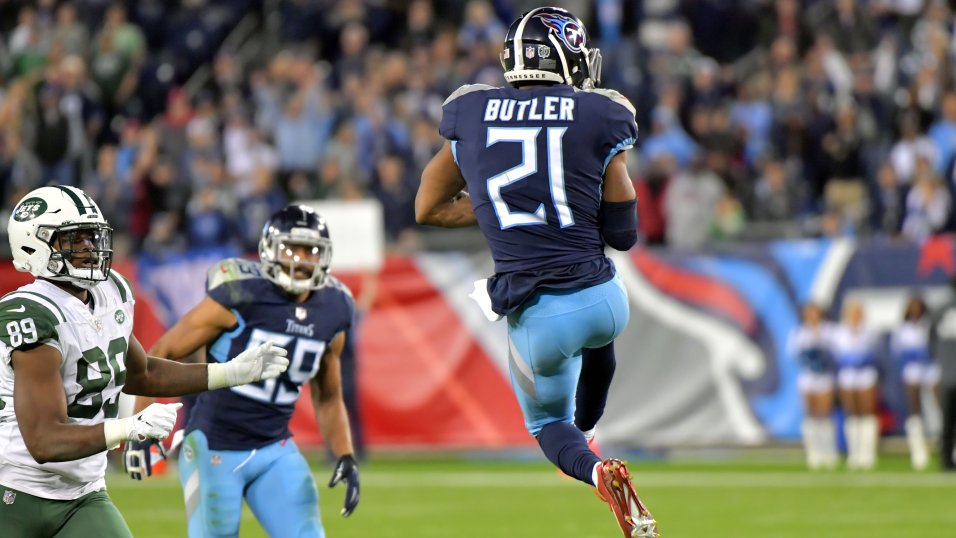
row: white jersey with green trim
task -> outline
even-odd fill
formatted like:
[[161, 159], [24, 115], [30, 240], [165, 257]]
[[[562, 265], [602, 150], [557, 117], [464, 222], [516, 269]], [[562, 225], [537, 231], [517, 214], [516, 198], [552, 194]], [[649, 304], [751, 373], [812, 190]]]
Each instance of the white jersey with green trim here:
[[[105, 489], [106, 451], [69, 462], [37, 463], [28, 452], [17, 423], [13, 397], [15, 378], [11, 355], [13, 351], [46, 344], [59, 350], [62, 357], [60, 369], [69, 422], [76, 424], [92, 425], [117, 416], [119, 396], [126, 379], [125, 359], [133, 326], [134, 299], [131, 286], [125, 278], [113, 271], [108, 279], [92, 289], [92, 308], [50, 282], [38, 280], [0, 298], [0, 484], [43, 498], [71, 500], [93, 491]], [[51, 398], [62, 396], [50, 393]]]

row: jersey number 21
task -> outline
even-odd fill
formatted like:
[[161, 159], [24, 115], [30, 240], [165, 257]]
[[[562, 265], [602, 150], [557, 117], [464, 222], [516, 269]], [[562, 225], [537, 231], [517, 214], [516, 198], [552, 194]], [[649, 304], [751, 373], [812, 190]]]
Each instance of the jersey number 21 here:
[[[503, 199], [501, 191], [504, 187], [514, 184], [538, 172], [537, 140], [542, 128], [538, 127], [488, 127], [487, 132], [487, 147], [503, 142], [521, 143], [522, 163], [488, 179], [487, 184], [489, 198], [493, 204], [501, 229], [505, 229], [517, 226], [548, 224], [544, 202], [540, 204], [533, 213], [513, 211]], [[563, 228], [574, 225], [574, 220], [567, 199], [565, 187], [563, 156], [563, 137], [568, 127], [548, 127], [546, 131], [547, 165], [551, 201], [557, 214], [559, 224]]]

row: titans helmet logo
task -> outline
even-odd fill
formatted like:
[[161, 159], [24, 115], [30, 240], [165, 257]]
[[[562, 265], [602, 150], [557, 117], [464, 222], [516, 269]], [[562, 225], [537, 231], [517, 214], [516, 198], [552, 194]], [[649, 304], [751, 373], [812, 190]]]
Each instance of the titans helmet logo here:
[[585, 39], [584, 31], [577, 21], [570, 17], [563, 15], [553, 14], [542, 14], [538, 16], [546, 26], [553, 30], [569, 49], [574, 52], [581, 52]]

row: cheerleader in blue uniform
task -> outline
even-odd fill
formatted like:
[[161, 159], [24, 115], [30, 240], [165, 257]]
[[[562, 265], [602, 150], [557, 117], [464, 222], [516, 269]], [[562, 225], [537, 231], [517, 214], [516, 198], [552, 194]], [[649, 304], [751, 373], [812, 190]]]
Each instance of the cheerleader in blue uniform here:
[[804, 401], [805, 417], [802, 423], [802, 433], [808, 467], [812, 469], [834, 469], [837, 464], [837, 455], [834, 424], [832, 414], [834, 402], [834, 364], [830, 350], [830, 342], [833, 332], [833, 325], [825, 319], [824, 311], [818, 304], [808, 303], [802, 309], [802, 324], [794, 329], [789, 338], [788, 347], [790, 354], [799, 362], [798, 387]]
[[841, 403], [846, 414], [844, 429], [848, 449], [847, 466], [851, 469], [871, 469], [876, 465], [879, 428], [876, 413], [878, 389], [878, 375], [876, 364], [877, 334], [865, 326], [863, 306], [860, 302], [850, 299], [845, 304], [841, 323], [834, 329], [831, 350], [837, 365], [837, 383]]
[[929, 318], [926, 305], [919, 295], [914, 295], [908, 300], [904, 313], [903, 322], [891, 335], [891, 350], [894, 357], [901, 367], [903, 384], [905, 388], [907, 407], [909, 414], [904, 424], [912, 465], [917, 470], [925, 469], [929, 461], [929, 455], [921, 413], [921, 397], [923, 388], [932, 389], [938, 386], [940, 375], [939, 366], [933, 362], [928, 346]]

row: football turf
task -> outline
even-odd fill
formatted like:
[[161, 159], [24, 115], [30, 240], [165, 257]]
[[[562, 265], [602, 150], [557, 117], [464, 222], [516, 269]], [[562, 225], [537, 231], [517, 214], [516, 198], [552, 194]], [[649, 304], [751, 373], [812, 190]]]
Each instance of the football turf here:
[[[956, 474], [910, 471], [902, 457], [884, 458], [875, 472], [808, 472], [792, 456], [780, 461], [767, 460], [673, 463], [633, 459], [629, 466], [636, 478], [637, 489], [658, 520], [663, 538], [781, 538], [813, 536], [839, 538], [916, 537], [924, 538], [951, 537], [956, 527]], [[319, 462], [312, 467], [319, 487], [324, 524], [329, 538], [554, 538], [608, 538], [621, 536], [607, 505], [597, 499], [585, 485], [558, 476], [547, 463], [460, 460], [386, 459], [361, 465], [362, 501], [353, 516], [346, 519], [339, 515], [345, 488], [326, 489], [330, 467]], [[109, 492], [137, 538], [186, 537], [182, 495], [174, 472], [139, 483], [115, 472], [108, 476]], [[244, 507], [241, 537], [266, 537], [248, 509]]]

